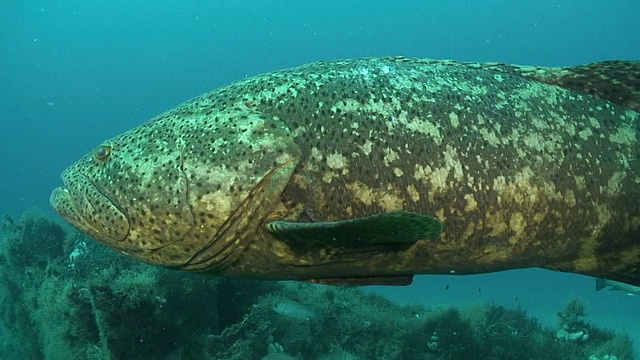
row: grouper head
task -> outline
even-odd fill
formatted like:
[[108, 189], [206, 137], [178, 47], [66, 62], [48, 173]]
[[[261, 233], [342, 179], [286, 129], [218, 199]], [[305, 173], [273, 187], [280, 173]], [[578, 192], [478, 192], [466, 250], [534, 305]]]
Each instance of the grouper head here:
[[257, 112], [251, 104], [241, 100], [231, 104], [214, 92], [195, 99], [115, 138], [105, 141], [64, 171], [62, 177], [65, 187], [56, 188], [51, 194], [50, 203], [60, 215], [84, 233], [122, 253], [152, 264], [187, 270], [211, 270], [233, 261], [247, 244], [266, 216], [278, 206], [279, 197], [297, 164], [299, 152], [286, 126], [276, 117]]

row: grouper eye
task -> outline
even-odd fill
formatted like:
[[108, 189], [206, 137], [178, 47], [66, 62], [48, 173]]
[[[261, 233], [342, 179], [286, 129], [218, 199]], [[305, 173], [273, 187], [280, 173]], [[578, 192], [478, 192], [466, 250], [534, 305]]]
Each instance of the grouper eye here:
[[111, 147], [106, 145], [101, 145], [95, 150], [94, 155], [95, 160], [104, 161], [110, 156], [111, 152]]

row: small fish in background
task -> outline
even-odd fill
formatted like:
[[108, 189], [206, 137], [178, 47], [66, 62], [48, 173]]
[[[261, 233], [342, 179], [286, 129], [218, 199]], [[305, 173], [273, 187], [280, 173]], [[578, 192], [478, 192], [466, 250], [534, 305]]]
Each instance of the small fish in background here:
[[636, 286], [616, 281], [600, 278], [596, 278], [595, 290], [598, 291], [609, 286], [611, 291], [620, 291], [624, 292], [628, 295], [632, 296], [636, 295], [640, 295], [640, 286]]
[[319, 314], [309, 306], [305, 305], [293, 300], [282, 300], [272, 307], [273, 311], [283, 316], [300, 320], [311, 321], [319, 318]]

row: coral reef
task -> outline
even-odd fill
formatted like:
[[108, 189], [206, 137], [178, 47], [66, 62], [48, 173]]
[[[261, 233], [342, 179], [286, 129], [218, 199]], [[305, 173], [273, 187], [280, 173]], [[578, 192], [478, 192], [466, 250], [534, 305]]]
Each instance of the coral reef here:
[[[233, 280], [167, 270], [139, 263], [116, 253], [43, 215], [27, 212], [19, 222], [6, 217], [1, 225], [0, 258], [0, 316], [4, 329], [0, 346], [0, 359], [172, 359], [248, 360], [317, 359], [325, 360], [398, 359], [563, 359], [633, 359], [632, 343], [625, 335], [602, 329], [587, 321], [584, 306], [578, 300], [569, 302], [560, 314], [559, 329], [543, 327], [523, 311], [489, 304], [460, 308], [429, 309], [421, 306], [400, 306], [384, 298], [350, 287], [334, 287], [293, 282], [261, 282]], [[570, 334], [580, 331], [588, 335], [586, 339], [573, 341], [557, 335], [561, 329]]]
[[598, 326], [587, 321], [587, 314], [585, 305], [578, 299], [573, 298], [567, 301], [563, 310], [557, 314], [560, 327], [556, 333], [556, 338], [562, 341], [579, 343], [581, 348], [591, 349], [591, 353], [588, 359], [606, 359], [610, 360], [625, 359], [633, 359], [633, 353], [625, 344], [630, 341], [628, 337], [614, 333], [613, 331], [607, 329], [603, 329]]
[[557, 331], [556, 336], [559, 340], [576, 341], [585, 341], [589, 339], [589, 331], [587, 330], [588, 326], [585, 321], [586, 315], [586, 309], [583, 303], [578, 299], [571, 299], [566, 304], [563, 311], [557, 314], [559, 319], [560, 329]]
[[181, 273], [146, 265], [122, 256], [76, 232], [38, 214], [28, 213], [18, 222], [6, 218], [3, 224], [0, 257], [0, 280], [1, 284], [0, 315], [6, 331], [0, 346], [0, 359], [158, 359], [177, 350], [187, 359], [204, 359], [208, 335], [219, 333], [227, 326], [238, 322], [259, 296], [275, 290], [277, 283], [226, 280], [197, 274]]

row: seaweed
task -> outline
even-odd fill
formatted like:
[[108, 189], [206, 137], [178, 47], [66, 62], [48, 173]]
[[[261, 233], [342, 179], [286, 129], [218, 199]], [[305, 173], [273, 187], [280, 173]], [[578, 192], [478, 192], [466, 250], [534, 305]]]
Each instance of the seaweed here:
[[405, 342], [402, 346], [401, 358], [407, 359], [412, 358], [419, 358], [420, 354], [432, 354], [431, 358], [453, 359], [452, 360], [473, 358], [475, 354], [477, 354], [481, 347], [474, 335], [474, 333], [471, 323], [462, 318], [459, 310], [454, 308], [447, 308], [433, 314], [425, 319], [419, 327], [405, 338]]
[[0, 357], [23, 359], [158, 359], [178, 349], [184, 358], [205, 358], [205, 350], [209, 335], [218, 333], [241, 318], [246, 310], [229, 304], [245, 305], [257, 301], [257, 297], [277, 288], [277, 284], [223, 279], [195, 274], [182, 273], [143, 264], [120, 255], [41, 214], [26, 213], [21, 220], [5, 223], [2, 228], [3, 241], [0, 253], [1, 283], [0, 315], [6, 331], [0, 349]]
[[484, 319], [480, 322], [481, 326], [477, 329], [477, 335], [484, 346], [480, 353], [484, 354], [484, 358], [491, 359], [521, 359], [523, 354], [527, 354], [527, 359], [545, 359], [556, 358], [548, 355], [553, 352], [554, 339], [552, 331], [543, 329], [537, 320], [529, 317], [523, 309], [509, 309], [498, 305], [492, 304], [485, 307], [484, 314]]
[[585, 321], [586, 315], [586, 308], [584, 304], [578, 298], [573, 298], [568, 301], [565, 305], [563, 310], [557, 314], [559, 319], [559, 323], [562, 328], [571, 333], [580, 331], [585, 329], [587, 325]]

